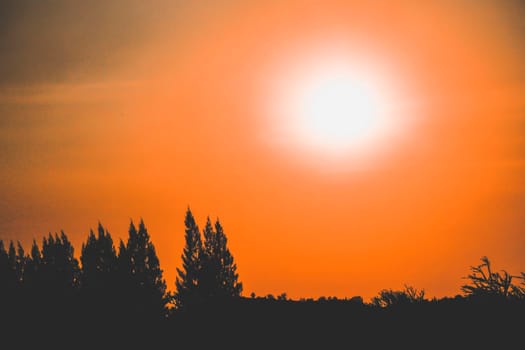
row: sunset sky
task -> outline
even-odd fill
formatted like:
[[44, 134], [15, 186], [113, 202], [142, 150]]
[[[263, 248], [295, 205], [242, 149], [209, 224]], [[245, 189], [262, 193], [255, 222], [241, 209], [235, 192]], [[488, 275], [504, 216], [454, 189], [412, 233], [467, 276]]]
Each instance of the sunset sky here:
[[[63, 229], [75, 245], [77, 257], [89, 231], [100, 221], [117, 239], [126, 238], [129, 221], [143, 218], [155, 244], [171, 291], [184, 243], [184, 214], [189, 205], [202, 228], [207, 216], [221, 219], [244, 286], [244, 295], [288, 294], [291, 298], [329, 296], [370, 298], [383, 288], [401, 289], [406, 283], [437, 297], [457, 295], [471, 266], [486, 254], [497, 268], [516, 274], [525, 270], [525, 4], [521, 0], [350, 1], [242, 1], [40, 0], [28, 1], [0, 0], [0, 239], [21, 241], [27, 249], [32, 240]], [[339, 87], [357, 90], [355, 101], [337, 109]], [[341, 124], [337, 113], [356, 116], [356, 125]], [[366, 124], [373, 114], [377, 124]]]

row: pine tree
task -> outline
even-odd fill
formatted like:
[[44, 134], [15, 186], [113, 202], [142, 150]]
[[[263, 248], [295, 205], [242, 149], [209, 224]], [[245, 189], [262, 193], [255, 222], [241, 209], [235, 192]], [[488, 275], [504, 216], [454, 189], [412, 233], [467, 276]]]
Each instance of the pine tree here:
[[9, 273], [8, 275], [7, 284], [10, 289], [14, 289], [18, 286], [19, 282], [17, 274], [17, 261], [18, 259], [17, 254], [14, 243], [15, 242], [11, 241], [10, 242], [7, 254], [8, 256], [8, 269]]
[[31, 292], [36, 292], [37, 289], [41, 287], [41, 278], [42, 260], [42, 256], [39, 248], [35, 240], [33, 240], [30, 256], [27, 258], [25, 267], [24, 272], [24, 284], [25, 288]]
[[117, 258], [117, 268], [118, 274], [122, 284], [124, 284], [131, 274], [131, 264], [128, 252], [127, 251], [126, 245], [121, 239], [119, 243], [119, 250]]
[[20, 287], [24, 281], [24, 272], [26, 265], [27, 260], [24, 249], [19, 241], [17, 241], [17, 250], [16, 259], [15, 270], [17, 283]]
[[81, 281], [83, 301], [86, 308], [83, 314], [87, 317], [91, 316], [98, 317], [105, 315], [105, 321], [111, 322], [112, 318], [120, 314], [120, 301], [122, 289], [118, 286], [117, 256], [110, 233], [99, 222], [96, 236], [92, 229], [88, 236], [86, 243], [82, 245], [81, 261], [82, 265]]
[[238, 279], [237, 267], [232, 254], [227, 246], [227, 238], [222, 227], [219, 220], [217, 219], [215, 224], [216, 240], [217, 247], [216, 252], [216, 259], [218, 259], [219, 265], [219, 272], [218, 276], [219, 282], [219, 290], [218, 295], [228, 297], [239, 297], [242, 291], [242, 284]]
[[185, 217], [185, 245], [182, 256], [182, 269], [177, 268], [178, 275], [176, 279], [175, 305], [179, 308], [186, 308], [199, 302], [201, 298], [201, 294], [199, 282], [202, 264], [201, 262], [203, 247], [200, 232], [190, 209], [188, 207]]
[[202, 294], [205, 298], [212, 298], [221, 295], [220, 290], [221, 281], [220, 280], [221, 262], [218, 242], [216, 233], [209, 217], [207, 217], [206, 223], [203, 232], [204, 241], [203, 246], [203, 253], [201, 259], [201, 271], [199, 275]]
[[[0, 315], [3, 319], [11, 321], [18, 317], [22, 314], [23, 298], [21, 286], [21, 280], [22, 276], [19, 272], [22, 267], [13, 241], [10, 242], [6, 251], [3, 241], [0, 241], [0, 311], [1, 309]], [[23, 256], [23, 249], [22, 251], [22, 258]]]
[[164, 317], [166, 310], [166, 305], [168, 301], [166, 293], [166, 285], [163, 278], [159, 260], [156, 253], [155, 247], [151, 241], [145, 225], [141, 218], [138, 231], [132, 221], [130, 225], [128, 240], [125, 246], [121, 241], [118, 260], [119, 272], [124, 283], [127, 287], [128, 300], [129, 302], [128, 307], [132, 308], [134, 312], [147, 317]]
[[60, 236], [57, 234], [53, 235], [49, 234], [49, 236], [43, 240], [42, 251], [42, 266], [44, 283], [53, 290], [63, 293], [70, 293], [78, 286], [79, 278], [79, 265], [78, 261], [74, 256], [74, 248], [64, 232], [62, 230]]
[[151, 240], [143, 220], [141, 219], [138, 232], [139, 243], [142, 245], [143, 249], [141, 249], [142, 254], [138, 256], [144, 260], [136, 260], [136, 266], [139, 267], [137, 276], [141, 276], [140, 282], [144, 289], [149, 300], [149, 305], [154, 309], [151, 309], [160, 314], [164, 314], [166, 310], [166, 305], [168, 301], [166, 294], [166, 284], [163, 278], [163, 272], [160, 266], [160, 262], [158, 258], [154, 244]]
[[81, 256], [82, 268], [82, 284], [83, 288], [94, 289], [108, 289], [114, 282], [116, 278], [117, 262], [117, 257], [112, 238], [109, 232], [99, 222], [98, 229], [98, 236], [91, 230], [86, 243], [82, 245], [82, 252]]
[[3, 240], [0, 240], [0, 273], [2, 273], [0, 276], [2, 278], [2, 282], [6, 280], [6, 278], [3, 274], [7, 273], [8, 261], [8, 254], [5, 248], [5, 246]]
[[0, 299], [5, 299], [13, 286], [14, 276], [11, 262], [10, 261], [10, 256], [8, 252], [10, 249], [6, 250], [3, 240], [0, 240]]

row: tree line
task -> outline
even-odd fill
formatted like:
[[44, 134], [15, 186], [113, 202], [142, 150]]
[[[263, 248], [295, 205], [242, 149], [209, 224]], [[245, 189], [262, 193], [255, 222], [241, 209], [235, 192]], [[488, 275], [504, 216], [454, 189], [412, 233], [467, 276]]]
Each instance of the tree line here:
[[[99, 223], [96, 231], [91, 230], [81, 248], [79, 261], [75, 256], [73, 246], [64, 232], [49, 235], [43, 238], [41, 245], [34, 241], [28, 254], [20, 243], [11, 241], [7, 244], [0, 239], [0, 298], [4, 315], [19, 315], [21, 310], [40, 314], [78, 312], [94, 316], [103, 314], [109, 317], [134, 318], [149, 320], [165, 318], [175, 311], [197, 310], [203, 305], [209, 305], [210, 301], [217, 302], [240, 298], [243, 286], [239, 279], [234, 258], [228, 247], [227, 237], [219, 220], [212, 222], [209, 216], [201, 231], [189, 207], [185, 215], [185, 245], [182, 252], [182, 267], [178, 268], [174, 293], [168, 292], [156, 250], [143, 220], [136, 226], [131, 220], [126, 241], [120, 240], [117, 250], [110, 232]], [[461, 289], [463, 294], [455, 297], [467, 300], [500, 300], [525, 302], [525, 273], [515, 277], [504, 271], [494, 271], [488, 258], [482, 257], [480, 265], [471, 267], [471, 273], [465, 277], [468, 281]], [[370, 306], [382, 308], [437, 301], [425, 299], [425, 291], [406, 286], [403, 290], [384, 289], [371, 299]], [[250, 300], [281, 301], [290, 301], [284, 293], [276, 297], [270, 295], [259, 297], [252, 293]], [[362, 298], [340, 299], [333, 297], [320, 297], [317, 302], [363, 302]], [[301, 299], [297, 302], [312, 302], [314, 299]]]
[[465, 348], [507, 348], [521, 332], [525, 307], [525, 272], [515, 277], [503, 270], [496, 272], [488, 258], [483, 257], [480, 264], [471, 267], [459, 294], [453, 297], [427, 299], [425, 291], [408, 286], [401, 290], [383, 289], [367, 303], [359, 296], [341, 299], [334, 297], [292, 300], [285, 295], [243, 296], [237, 268], [221, 223], [208, 218], [201, 230], [189, 208], [185, 216], [185, 244], [181, 255], [182, 263], [177, 272], [174, 292], [168, 292], [156, 251], [143, 219], [136, 226], [131, 220], [126, 241], [115, 243], [110, 233], [100, 223], [95, 231], [91, 230], [81, 247], [79, 259], [75, 257], [73, 246], [64, 232], [46, 235], [39, 245], [35, 240], [27, 253], [19, 242], [0, 242], [0, 338], [4, 343], [19, 347], [34, 342], [38, 347], [79, 345], [107, 348], [153, 348], [173, 344], [177, 347], [245, 349], [254, 345], [267, 348], [337, 348], [342, 347], [389, 348], [448, 348], [452, 343]]
[[170, 310], [188, 309], [209, 299], [239, 297], [242, 291], [242, 285], [239, 281], [233, 256], [227, 245], [227, 238], [219, 219], [213, 224], [208, 216], [202, 234], [189, 207], [185, 217], [185, 245], [182, 256], [183, 266], [178, 270], [175, 293], [168, 292], [154, 244], [142, 219], [137, 226], [131, 220], [126, 241], [120, 240], [117, 250], [110, 232], [99, 223], [96, 232], [91, 230], [82, 246], [79, 260], [75, 256], [73, 246], [65, 232], [50, 234], [42, 239], [41, 246], [34, 240], [28, 254], [20, 243], [11, 241], [7, 244], [0, 240], [0, 299], [2, 315], [23, 315], [27, 313], [50, 314], [78, 312], [95, 317], [102, 314], [112, 317], [152, 320], [166, 318]]

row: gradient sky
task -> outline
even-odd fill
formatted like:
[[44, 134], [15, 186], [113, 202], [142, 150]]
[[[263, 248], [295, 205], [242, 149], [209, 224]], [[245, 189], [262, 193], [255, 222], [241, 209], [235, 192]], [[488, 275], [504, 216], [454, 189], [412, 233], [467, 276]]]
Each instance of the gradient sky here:
[[[525, 268], [525, 6], [519, 0], [397, 1], [218, 1], [30, 1], [0, 0], [0, 239], [20, 240], [24, 245], [63, 228], [75, 244], [77, 254], [88, 233], [100, 220], [116, 238], [126, 238], [129, 220], [143, 217], [156, 246], [169, 288], [174, 289], [175, 268], [179, 266], [184, 237], [183, 215], [189, 204], [202, 228], [207, 215], [221, 218], [247, 295], [287, 292], [290, 297], [355, 296], [369, 298], [384, 288], [402, 288], [405, 283], [426, 290], [429, 296], [457, 295], [470, 266], [487, 254], [495, 266], [516, 274]], [[300, 147], [281, 130], [286, 121], [272, 111], [282, 96], [276, 93], [292, 72], [331, 51], [343, 51], [370, 63], [367, 74], [383, 76], [397, 93], [395, 107], [399, 124], [410, 124], [396, 138], [377, 145], [379, 156], [363, 152], [358, 159], [341, 157], [334, 160], [308, 147]]]

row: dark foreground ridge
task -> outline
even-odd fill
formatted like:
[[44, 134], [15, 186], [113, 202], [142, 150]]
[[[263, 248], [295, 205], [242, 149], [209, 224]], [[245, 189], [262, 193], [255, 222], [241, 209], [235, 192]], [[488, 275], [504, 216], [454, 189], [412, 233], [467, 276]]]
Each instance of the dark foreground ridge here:
[[90, 314], [71, 304], [47, 304], [45, 308], [25, 314], [10, 315], [2, 313], [2, 340], [4, 344], [27, 344], [32, 341], [46, 348], [60, 348], [79, 343], [99, 348], [153, 348], [157, 347], [207, 349], [235, 349], [258, 348], [281, 349], [314, 348], [324, 349], [357, 348], [381, 349], [385, 347], [393, 349], [409, 348], [420, 349], [502, 349], [512, 345], [518, 350], [523, 344], [523, 334], [525, 307], [523, 302], [482, 301], [457, 297], [407, 305], [399, 305], [382, 308], [351, 300], [295, 301], [244, 298], [209, 301], [192, 310], [175, 312], [165, 319], [149, 320], [106, 313]]
[[0, 348], [42, 348], [153, 349], [157, 348], [228, 349], [310, 349], [483, 349], [524, 348], [525, 310], [525, 273], [513, 277], [505, 271], [495, 272], [488, 258], [482, 257], [480, 265], [472, 266], [459, 295], [438, 299], [426, 299], [424, 291], [407, 286], [402, 290], [383, 289], [368, 303], [357, 297], [346, 299], [328, 298], [291, 300], [285, 295], [260, 297], [253, 294], [248, 298], [242, 296], [242, 287], [223, 227], [217, 219], [213, 225], [209, 217], [202, 233], [188, 208], [185, 219], [185, 246], [173, 294], [167, 290], [155, 249], [143, 221], [136, 227], [131, 221], [127, 242], [119, 241], [118, 253], [110, 234], [100, 223], [96, 234], [91, 230], [81, 250], [80, 261], [75, 258], [73, 247], [65, 233], [49, 235], [42, 240], [41, 246], [34, 242], [28, 255], [20, 244], [0, 242]]

